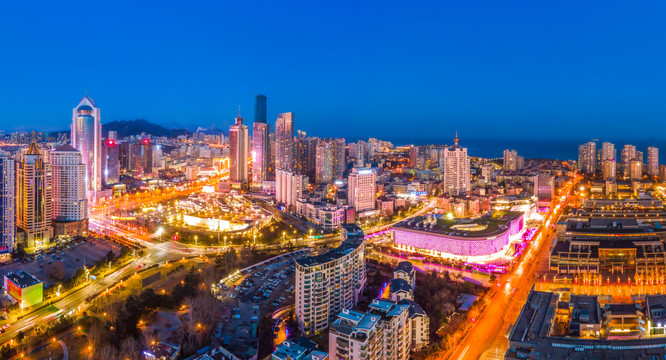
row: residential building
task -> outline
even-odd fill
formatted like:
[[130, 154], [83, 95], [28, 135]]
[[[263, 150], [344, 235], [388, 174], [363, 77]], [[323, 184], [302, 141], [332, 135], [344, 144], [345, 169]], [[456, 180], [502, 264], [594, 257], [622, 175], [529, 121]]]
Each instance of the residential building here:
[[625, 145], [622, 150], [621, 155], [622, 168], [621, 170], [624, 178], [629, 178], [631, 173], [631, 160], [639, 158], [637, 152], [636, 147], [632, 145]]
[[602, 161], [602, 176], [604, 180], [616, 180], [616, 173], [617, 175], [616, 166], [616, 161], [613, 159], [606, 159]]
[[647, 158], [648, 174], [652, 177], [654, 177], [659, 175], [659, 152], [658, 148], [654, 147], [648, 147], [648, 160]]
[[506, 149], [508, 150], [504, 150], [503, 161], [503, 169], [506, 171], [514, 171], [522, 169], [524, 165], [524, 158], [518, 155], [517, 150], [510, 150]]
[[276, 122], [275, 139], [275, 168], [282, 170], [293, 170], [293, 155], [294, 133], [294, 114], [292, 112], [279, 114]]
[[632, 159], [630, 162], [630, 179], [641, 179], [642, 177], [642, 168], [643, 164], [641, 160], [636, 159]]
[[327, 141], [319, 141], [316, 148], [316, 184], [327, 184], [332, 182], [333, 178], [333, 147], [331, 143]]
[[402, 279], [408, 282], [413, 289], [415, 287], [416, 273], [412, 263], [408, 261], [400, 261], [396, 267], [393, 271], [394, 279]]
[[308, 180], [307, 176], [296, 174], [290, 171], [277, 169], [276, 172], [276, 199], [278, 203], [285, 204], [288, 208], [292, 208], [296, 206], [297, 200], [303, 196], [308, 184]]
[[597, 158], [596, 143], [591, 141], [579, 146], [578, 161], [578, 167], [582, 172], [590, 174], [595, 174], [597, 166], [596, 162]]
[[409, 316], [411, 324], [410, 328], [411, 330], [411, 350], [419, 350], [428, 346], [430, 334], [430, 324], [429, 317], [425, 312], [420, 305], [411, 300], [404, 299], [398, 302], [400, 304], [405, 304], [409, 305]]
[[534, 195], [537, 199], [538, 206], [543, 207], [550, 207], [552, 201], [555, 197], [555, 185], [554, 176], [549, 173], [540, 173], [542, 174], [535, 175], [533, 179]]
[[330, 324], [341, 311], [353, 308], [358, 302], [359, 297], [366, 283], [365, 248], [364, 232], [356, 225], [344, 225], [342, 232], [344, 240], [340, 246], [321, 255], [303, 258], [296, 260], [296, 299], [295, 304], [296, 320], [300, 331], [307, 336], [312, 336], [326, 331]]
[[465, 194], [471, 190], [470, 179], [470, 161], [467, 152], [467, 148], [464, 148], [459, 145], [459, 139], [456, 132], [454, 139], [454, 145], [443, 150], [443, 157], [440, 157], [440, 173], [443, 173], [445, 190], [451, 195], [456, 196]]

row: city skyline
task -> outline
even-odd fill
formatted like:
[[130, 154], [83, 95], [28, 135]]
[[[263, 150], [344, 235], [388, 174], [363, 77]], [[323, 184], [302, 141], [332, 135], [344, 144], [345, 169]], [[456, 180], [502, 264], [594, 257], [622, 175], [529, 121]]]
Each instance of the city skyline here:
[[[376, 6], [365, 4], [350, 12], [341, 8], [263, 3], [250, 7], [243, 4], [208, 4], [206, 14], [200, 14], [198, 5], [184, 10], [165, 6], [155, 8], [137, 4], [130, 9], [90, 3], [90, 11], [103, 14], [83, 32], [78, 24], [60, 24], [58, 14], [72, 13], [77, 7], [72, 4], [47, 5], [42, 14], [30, 14], [39, 27], [19, 20], [27, 10], [22, 3], [10, 4], [1, 23], [0, 30], [10, 36], [1, 48], [5, 54], [23, 54], [2, 58], [0, 66], [14, 70], [4, 73], [0, 94], [0, 119], [22, 119], [18, 122], [5, 121], [4, 128], [66, 130], [67, 111], [75, 104], [71, 101], [88, 91], [105, 111], [106, 121], [141, 118], [168, 126], [229, 128], [238, 106], [252, 113], [254, 93], [270, 97], [267, 120], [273, 124], [279, 112], [298, 112], [300, 127], [313, 134], [322, 133], [335, 137], [402, 136], [418, 139], [436, 132], [447, 132], [454, 122], [461, 135], [476, 132], [506, 136], [555, 138], [571, 136], [568, 127], [576, 125], [578, 134], [587, 137], [615, 137], [626, 120], [635, 125], [620, 134], [643, 139], [660, 130], [666, 113], [660, 89], [666, 74], [662, 65], [666, 54], [651, 35], [664, 31], [659, 17], [665, 5], [657, 2], [642, 7], [614, 4], [602, 8], [581, 4], [522, 4], [518, 7], [488, 2], [479, 7], [463, 4], [418, 4], [405, 10], [394, 5]], [[69, 55], [85, 42], [95, 42], [97, 54], [82, 61], [71, 61]], [[426, 133], [422, 128], [401, 126], [408, 118], [416, 118], [432, 130]], [[118, 16], [137, 24], [123, 30], [112, 26]], [[28, 113], [22, 111], [37, 97], [41, 106]], [[271, 26], [280, 17], [288, 19], [294, 26]], [[254, 26], [235, 36], [228, 36], [248, 22]], [[533, 122], [548, 123], [553, 127], [546, 133]], [[266, 56], [287, 49], [289, 56]], [[593, 124], [601, 121], [610, 126], [597, 130]], [[39, 39], [41, 47], [32, 46]]]

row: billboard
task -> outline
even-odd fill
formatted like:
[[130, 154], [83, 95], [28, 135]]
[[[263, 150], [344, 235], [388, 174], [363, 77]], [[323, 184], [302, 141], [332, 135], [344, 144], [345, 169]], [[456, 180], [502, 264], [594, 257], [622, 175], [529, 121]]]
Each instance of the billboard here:
[[19, 302], [21, 301], [22, 292], [20, 287], [12, 282], [8, 280], [7, 282], [6, 280], [7, 286], [7, 293], [14, 299]]

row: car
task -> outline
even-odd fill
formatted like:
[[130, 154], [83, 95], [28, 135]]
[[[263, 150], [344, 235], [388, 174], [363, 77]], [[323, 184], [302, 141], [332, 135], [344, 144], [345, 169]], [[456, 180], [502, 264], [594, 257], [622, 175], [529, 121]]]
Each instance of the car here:
[[251, 318], [252, 321], [256, 321], [258, 320], [258, 316], [257, 315], [253, 315]]
[[259, 306], [258, 305], [254, 305], [252, 308], [252, 309], [257, 310], [259, 309]]

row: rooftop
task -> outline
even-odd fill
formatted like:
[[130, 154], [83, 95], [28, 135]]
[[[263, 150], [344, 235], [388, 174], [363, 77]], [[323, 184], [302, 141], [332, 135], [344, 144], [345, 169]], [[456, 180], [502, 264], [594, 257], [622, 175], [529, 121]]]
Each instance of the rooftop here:
[[297, 263], [302, 266], [305, 267], [315, 266], [330, 262], [341, 258], [349, 254], [364, 244], [364, 239], [350, 239], [342, 242], [340, 246], [327, 252], [323, 254], [314, 256], [301, 258], [296, 260]]
[[21, 288], [25, 288], [31, 286], [42, 283], [42, 282], [32, 275], [22, 270], [17, 270], [19, 271], [11, 272], [4, 275], [12, 282], [17, 285]]
[[393, 228], [431, 233], [468, 238], [485, 237], [503, 233], [510, 227], [511, 223], [523, 216], [523, 212], [503, 211], [490, 212], [477, 219], [448, 219], [441, 215], [431, 214], [415, 217], [396, 224]]
[[411, 262], [407, 261], [400, 261], [394, 270], [396, 272], [403, 272], [408, 274], [414, 271], [413, 265]]

